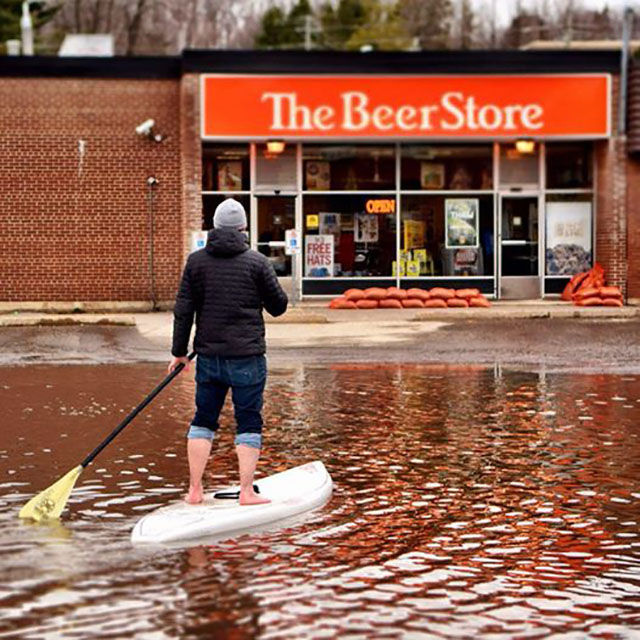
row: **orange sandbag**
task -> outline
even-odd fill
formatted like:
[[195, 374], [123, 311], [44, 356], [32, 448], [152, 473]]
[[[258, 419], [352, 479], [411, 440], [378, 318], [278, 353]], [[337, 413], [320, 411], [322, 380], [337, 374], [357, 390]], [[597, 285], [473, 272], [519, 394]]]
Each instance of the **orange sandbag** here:
[[391, 298], [387, 298], [379, 301], [379, 308], [392, 308], [401, 309], [402, 305], [400, 300]]
[[430, 295], [428, 291], [422, 289], [416, 288], [411, 288], [407, 290], [408, 298], [416, 299], [424, 301], [429, 299]]
[[623, 307], [623, 303], [621, 299], [616, 297], [617, 298], [608, 297], [610, 298], [603, 298], [602, 302], [603, 306], [618, 307]]
[[477, 307], [488, 308], [491, 306], [490, 302], [486, 298], [482, 296], [477, 296], [479, 297], [474, 297], [469, 300], [469, 307]]
[[447, 303], [443, 299], [439, 298], [431, 298], [431, 299], [424, 301], [424, 308], [447, 308]]
[[446, 303], [448, 307], [457, 308], [466, 308], [470, 305], [469, 304], [466, 299], [456, 298], [452, 298], [448, 300], [447, 299]]
[[615, 298], [622, 299], [622, 293], [618, 287], [612, 286], [604, 286], [599, 288], [599, 294], [603, 299], [608, 298]]
[[433, 287], [429, 292], [431, 298], [438, 298], [444, 300], [452, 299], [456, 296], [453, 290], [440, 287]]
[[595, 296], [597, 297], [589, 297], [577, 300], [575, 304], [579, 306], [602, 306], [603, 302], [602, 298]]
[[396, 287], [388, 287], [387, 290], [387, 299], [403, 300], [407, 298], [408, 294], [406, 290], [403, 290]]
[[463, 299], [469, 299], [480, 295], [480, 291], [474, 288], [472, 289], [461, 289], [455, 291], [455, 297]]
[[587, 271], [574, 275], [565, 287], [561, 296], [561, 300], [569, 301], [572, 299], [572, 295], [578, 290], [584, 281], [589, 275], [590, 271]]
[[573, 295], [573, 300], [576, 301], [582, 300], [593, 297], [599, 297], [599, 288], [593, 287], [588, 287], [590, 288], [581, 289]]
[[414, 298], [408, 298], [401, 301], [402, 306], [405, 308], [424, 308], [424, 301], [420, 299]]
[[329, 306], [333, 309], [356, 309], [357, 307], [355, 302], [348, 300], [344, 298], [337, 298], [332, 301]]
[[353, 288], [348, 290], [344, 294], [344, 296], [347, 300], [354, 301], [360, 300], [365, 298], [365, 293], [361, 289]]
[[379, 304], [378, 300], [368, 299], [364, 299], [358, 301], [355, 303], [358, 309], [373, 309], [378, 308]]
[[377, 287], [374, 287], [364, 290], [366, 300], [371, 300], [378, 301], [387, 298], [387, 290], [382, 288]]

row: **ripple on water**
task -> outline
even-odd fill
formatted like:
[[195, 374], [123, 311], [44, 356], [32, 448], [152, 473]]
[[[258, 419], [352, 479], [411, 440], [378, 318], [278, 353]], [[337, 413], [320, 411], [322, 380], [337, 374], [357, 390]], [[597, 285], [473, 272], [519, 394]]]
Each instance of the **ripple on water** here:
[[[313, 366], [272, 372], [265, 411], [267, 444], [260, 471], [271, 474], [305, 460], [323, 459], [337, 484], [332, 502], [297, 525], [212, 544], [170, 549], [130, 547], [130, 528], [143, 513], [180, 496], [185, 491], [184, 428], [192, 417], [193, 381], [182, 377], [84, 473], [70, 499], [64, 520], [47, 525], [20, 523], [15, 516], [22, 502], [77, 464], [121, 419], [121, 413], [154, 386], [163, 371], [152, 365], [96, 367], [40, 367], [0, 371], [0, 389], [11, 387], [12, 401], [4, 406], [7, 439], [0, 450], [0, 568], [0, 632], [35, 638], [58, 637], [62, 630], [71, 637], [192, 638], [229, 637], [399, 637], [421, 638], [630, 637], [640, 626], [640, 443], [638, 438], [640, 377], [538, 375], [469, 368]], [[226, 408], [207, 475], [210, 487], [236, 481], [230, 410]]]

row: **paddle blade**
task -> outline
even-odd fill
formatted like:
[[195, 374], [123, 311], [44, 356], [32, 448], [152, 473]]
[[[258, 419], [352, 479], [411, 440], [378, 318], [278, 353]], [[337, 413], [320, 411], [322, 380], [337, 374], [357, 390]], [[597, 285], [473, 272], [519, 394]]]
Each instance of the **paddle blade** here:
[[78, 465], [64, 476], [48, 488], [38, 494], [25, 504], [19, 513], [19, 518], [32, 519], [39, 522], [40, 521], [59, 518], [65, 506], [71, 492], [77, 480], [83, 469], [82, 465]]

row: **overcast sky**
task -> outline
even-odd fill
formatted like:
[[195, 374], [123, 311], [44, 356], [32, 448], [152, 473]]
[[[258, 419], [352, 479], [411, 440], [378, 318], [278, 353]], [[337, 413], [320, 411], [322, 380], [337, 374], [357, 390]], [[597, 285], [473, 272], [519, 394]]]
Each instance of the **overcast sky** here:
[[[516, 5], [516, 0], [472, 0], [472, 2], [477, 9], [489, 9], [494, 2], [499, 23], [506, 24], [512, 16]], [[624, 5], [624, 0], [577, 0], [576, 4], [581, 4], [588, 7], [596, 9], [601, 9], [607, 6], [612, 8], [621, 9]], [[525, 10], [529, 4], [533, 8], [537, 3], [533, 0], [521, 0], [522, 6]], [[637, 8], [640, 3], [639, 0], [630, 0], [630, 5]]]

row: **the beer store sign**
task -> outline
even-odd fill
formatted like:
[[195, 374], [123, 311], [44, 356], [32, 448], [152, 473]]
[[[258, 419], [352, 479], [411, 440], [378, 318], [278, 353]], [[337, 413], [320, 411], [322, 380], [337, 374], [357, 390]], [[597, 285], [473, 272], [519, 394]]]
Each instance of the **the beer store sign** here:
[[202, 80], [202, 137], [211, 139], [326, 138], [418, 138], [427, 137], [450, 138], [485, 138], [529, 136], [544, 137], [589, 138], [608, 137], [610, 129], [610, 77], [606, 74], [482, 76], [296, 76], [203, 75]]

